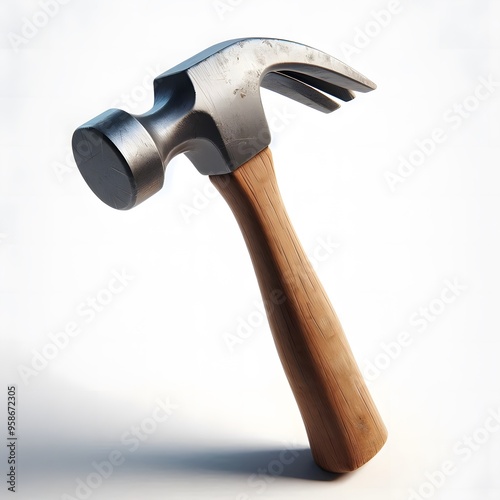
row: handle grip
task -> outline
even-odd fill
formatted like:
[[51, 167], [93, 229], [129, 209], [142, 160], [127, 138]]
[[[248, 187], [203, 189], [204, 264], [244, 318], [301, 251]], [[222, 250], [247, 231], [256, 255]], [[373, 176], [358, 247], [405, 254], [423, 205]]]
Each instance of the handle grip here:
[[265, 300], [280, 291], [286, 299], [268, 311], [268, 319], [279, 356], [303, 418], [314, 459], [321, 468], [334, 472], [346, 472], [354, 470], [368, 461], [381, 449], [387, 438], [387, 431], [369, 393], [349, 346], [342, 328], [325, 292], [303, 250], [290, 222], [282, 201], [275, 177], [271, 152], [268, 147], [232, 173], [210, 177], [211, 181], [228, 203], [240, 227], [251, 257], [262, 295]]

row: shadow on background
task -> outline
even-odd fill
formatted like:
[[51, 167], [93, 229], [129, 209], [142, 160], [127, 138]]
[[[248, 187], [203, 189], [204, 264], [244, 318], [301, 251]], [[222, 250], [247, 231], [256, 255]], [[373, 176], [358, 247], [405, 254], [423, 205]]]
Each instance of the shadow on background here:
[[106, 446], [69, 447], [65, 448], [59, 447], [25, 450], [23, 468], [30, 474], [43, 474], [50, 470], [59, 472], [84, 476], [90, 472], [94, 471], [93, 464], [108, 460], [109, 454], [114, 450], [122, 451], [125, 462], [117, 468], [129, 475], [137, 474], [204, 474], [230, 474], [246, 476], [259, 475], [270, 478], [290, 478], [313, 481], [332, 481], [341, 479], [349, 475], [328, 472], [316, 466], [309, 448], [285, 449], [277, 447], [268, 449], [248, 448], [173, 449], [155, 448], [143, 446], [134, 452], [127, 452], [122, 446]]

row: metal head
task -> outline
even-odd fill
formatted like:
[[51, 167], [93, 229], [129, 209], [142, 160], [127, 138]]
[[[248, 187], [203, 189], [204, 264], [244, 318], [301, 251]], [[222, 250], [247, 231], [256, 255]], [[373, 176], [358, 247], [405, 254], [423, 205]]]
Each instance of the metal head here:
[[154, 82], [154, 106], [143, 115], [133, 115], [118, 109], [109, 110], [79, 127], [73, 135], [73, 151], [79, 170], [90, 187], [101, 200], [116, 209], [130, 209], [162, 188], [165, 167], [174, 156], [183, 152], [202, 174], [213, 175], [228, 173], [236, 169], [270, 144], [270, 134], [260, 96], [260, 87], [269, 89], [323, 112], [332, 112], [340, 106], [324, 93], [345, 101], [354, 99], [353, 91], [367, 92], [376, 88], [374, 83], [347, 65], [323, 52], [295, 42], [266, 38], [250, 38], [231, 40], [215, 45], [157, 77]]

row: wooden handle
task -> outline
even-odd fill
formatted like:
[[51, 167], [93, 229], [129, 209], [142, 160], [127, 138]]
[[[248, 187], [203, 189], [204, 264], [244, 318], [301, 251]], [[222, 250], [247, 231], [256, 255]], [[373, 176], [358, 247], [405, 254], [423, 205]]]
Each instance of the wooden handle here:
[[[324, 290], [306, 256], [289, 220], [278, 189], [270, 150], [267, 148], [232, 173], [209, 178], [228, 203], [236, 218], [248, 247], [264, 301], [274, 300], [273, 307], [266, 312], [278, 352], [304, 421], [314, 459], [320, 467], [333, 472], [345, 472], [354, 470], [368, 461], [381, 449], [387, 438], [387, 431], [369, 393], [346, 339], [344, 332]], [[275, 301], [281, 295], [283, 300]]]

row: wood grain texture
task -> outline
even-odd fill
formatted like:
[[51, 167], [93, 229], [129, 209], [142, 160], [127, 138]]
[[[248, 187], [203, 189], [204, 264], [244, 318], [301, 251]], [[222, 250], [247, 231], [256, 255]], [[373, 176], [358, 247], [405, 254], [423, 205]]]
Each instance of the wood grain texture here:
[[354, 470], [368, 461], [381, 449], [387, 438], [387, 431], [368, 391], [337, 317], [324, 290], [304, 252], [287, 215], [277, 186], [270, 149], [266, 149], [232, 173], [209, 178], [227, 201], [239, 224], [250, 254], [264, 301], [271, 305], [267, 310], [268, 319], [279, 355], [304, 421], [314, 459], [320, 467], [333, 472], [346, 472]]

